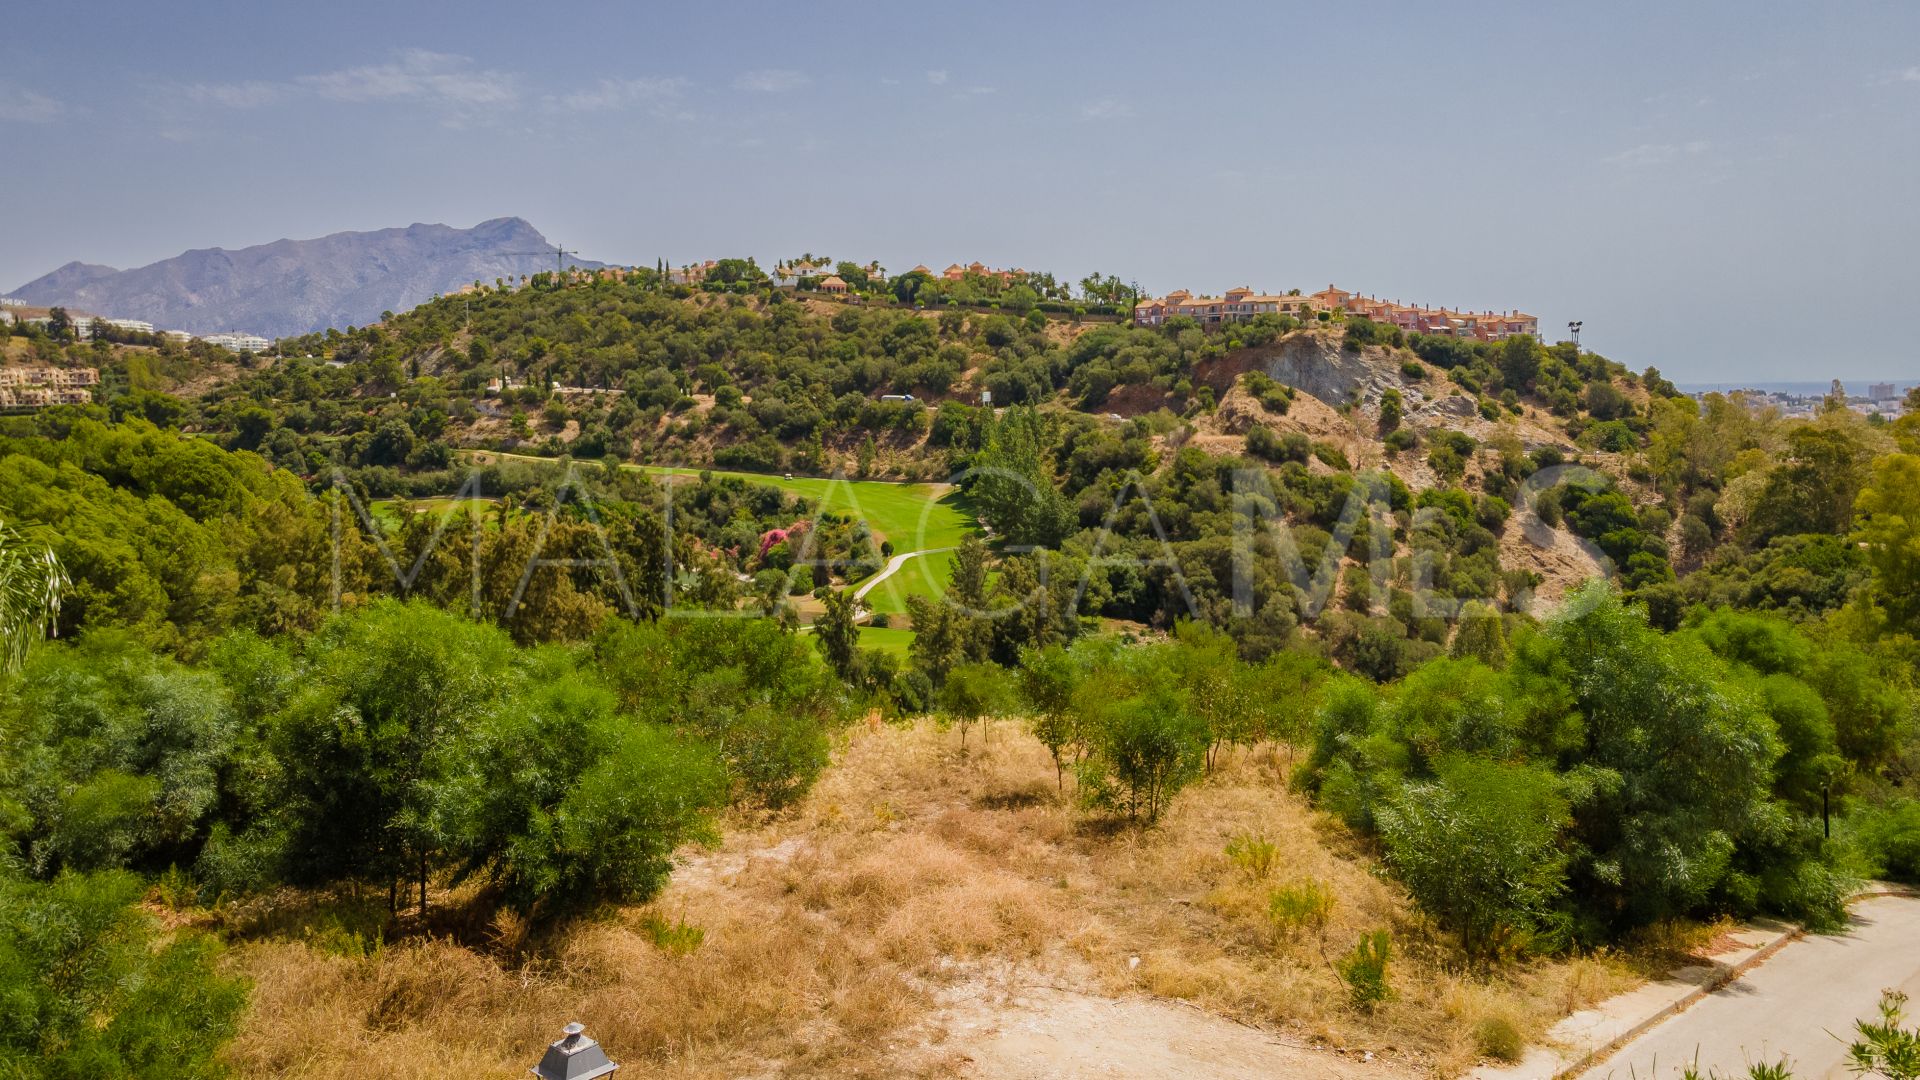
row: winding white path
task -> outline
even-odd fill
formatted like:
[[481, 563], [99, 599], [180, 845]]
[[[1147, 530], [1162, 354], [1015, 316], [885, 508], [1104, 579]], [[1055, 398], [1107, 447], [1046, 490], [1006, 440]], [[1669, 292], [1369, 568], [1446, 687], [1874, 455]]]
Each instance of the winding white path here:
[[909, 559], [954, 550], [954, 547], [940, 547], [903, 553], [894, 555], [878, 573], [857, 588], [854, 594], [854, 599], [857, 604], [874, 588], [898, 571]]

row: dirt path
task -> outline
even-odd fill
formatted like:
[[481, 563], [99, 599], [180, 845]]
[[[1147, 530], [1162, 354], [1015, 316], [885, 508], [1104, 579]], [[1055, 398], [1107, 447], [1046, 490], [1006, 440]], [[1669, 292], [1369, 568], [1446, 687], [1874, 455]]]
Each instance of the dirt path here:
[[1006, 993], [963, 988], [942, 1019], [947, 1037], [941, 1049], [961, 1059], [962, 1075], [1020, 1080], [1147, 1078], [1166, 1080], [1262, 1080], [1272, 1077], [1397, 1078], [1414, 1074], [1369, 1056], [1351, 1057], [1306, 1045], [1168, 999], [1098, 997], [1051, 987], [1034, 987]]

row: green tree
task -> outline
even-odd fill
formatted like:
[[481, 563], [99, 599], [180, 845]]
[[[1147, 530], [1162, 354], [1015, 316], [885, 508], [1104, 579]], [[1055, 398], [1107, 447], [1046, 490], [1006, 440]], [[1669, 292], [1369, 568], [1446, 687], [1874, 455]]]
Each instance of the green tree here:
[[297, 878], [313, 881], [360, 879], [387, 882], [395, 904], [403, 882], [417, 886], [423, 911], [429, 875], [450, 858], [453, 838], [440, 800], [460, 760], [461, 739], [468, 729], [513, 687], [513, 645], [504, 632], [418, 603], [379, 602], [333, 619], [306, 644], [308, 667], [303, 686], [282, 716], [276, 734], [276, 752], [286, 771], [285, 809], [289, 825], [288, 865]]
[[972, 462], [969, 491], [976, 498], [985, 517], [1014, 544], [1044, 547], [1057, 547], [1071, 526], [1072, 508], [1059, 489], [1044, 456], [1048, 440], [1042, 415], [1030, 406], [1014, 406], [989, 427], [983, 447]]
[[1047, 748], [1056, 766], [1057, 787], [1063, 788], [1066, 759], [1071, 754], [1076, 756], [1080, 742], [1075, 701], [1080, 689], [1083, 673], [1075, 655], [1058, 645], [1023, 650], [1016, 676], [1023, 700], [1031, 715], [1033, 733]]
[[239, 449], [257, 450], [275, 427], [275, 418], [272, 412], [258, 406], [250, 406], [240, 410], [234, 415], [233, 422], [236, 436], [235, 444]]
[[1451, 648], [1451, 656], [1474, 658], [1493, 668], [1505, 667], [1508, 648], [1504, 623], [1499, 613], [1484, 603], [1471, 602], [1463, 609]]
[[789, 804], [808, 790], [828, 759], [828, 733], [851, 718], [853, 705], [844, 682], [819, 660], [814, 646], [769, 619], [674, 619], [643, 623], [614, 620], [593, 643], [594, 664], [615, 691], [623, 714], [695, 736], [718, 750], [732, 782], [736, 799], [776, 808]]
[[1256, 685], [1248, 669], [1238, 661], [1236, 642], [1225, 632], [1197, 622], [1183, 622], [1176, 626], [1175, 639], [1166, 660], [1179, 682], [1187, 706], [1206, 731], [1205, 769], [1210, 772], [1220, 751], [1228, 745], [1250, 743], [1257, 733]]
[[829, 666], [844, 679], [853, 679], [857, 673], [859, 627], [856, 621], [856, 603], [850, 588], [828, 593], [823, 603], [825, 607], [813, 626], [816, 643]]
[[404, 464], [413, 452], [416, 444], [416, 435], [406, 420], [396, 417], [383, 422], [375, 432], [367, 447], [365, 458], [366, 464], [397, 466]]
[[935, 688], [940, 687], [956, 665], [966, 662], [970, 652], [969, 643], [972, 638], [972, 621], [943, 598], [933, 600], [917, 594], [907, 598], [908, 612], [915, 636], [909, 647], [909, 656], [915, 666]]
[[1580, 792], [1570, 793], [1577, 857], [1572, 864], [1573, 891], [1601, 918], [1630, 925], [1684, 913], [1702, 902], [1727, 871], [1737, 837], [1765, 812], [1772, 768], [1782, 751], [1770, 721], [1752, 698], [1725, 684], [1721, 666], [1702, 646], [1661, 636], [1605, 586], [1597, 582], [1570, 596], [1566, 615], [1546, 631], [1551, 649], [1524, 651], [1514, 658], [1525, 680], [1564, 679], [1568, 702], [1581, 718]]
[[1003, 712], [1007, 703], [1005, 671], [996, 664], [982, 662], [961, 664], [949, 671], [937, 694], [936, 700], [941, 718], [961, 730], [961, 749], [965, 749], [968, 730], [975, 723], [984, 721]]
[[237, 731], [225, 693], [214, 676], [153, 655], [121, 633], [99, 631], [87, 635], [77, 644], [37, 652], [0, 708], [0, 745], [6, 745], [17, 775], [9, 785], [23, 816], [15, 829], [0, 819], [0, 833], [12, 832], [31, 871], [42, 878], [63, 870], [141, 869], [155, 872], [194, 861], [213, 821]]
[[1505, 340], [1500, 347], [1498, 364], [1503, 385], [1521, 393], [1530, 392], [1534, 387], [1541, 368], [1541, 348], [1533, 338], [1523, 335], [1516, 335]]
[[630, 902], [648, 900], [668, 879], [672, 852], [684, 842], [714, 836], [709, 815], [727, 802], [727, 772], [718, 757], [703, 743], [616, 712], [616, 695], [576, 666], [570, 653], [550, 648], [527, 657], [527, 689], [486, 712], [463, 741], [442, 801], [460, 863], [457, 877], [481, 872], [498, 887], [507, 903], [541, 918], [570, 913], [603, 901]]
[[1088, 804], [1148, 824], [1156, 823], [1176, 793], [1203, 773], [1210, 733], [1159, 656], [1152, 652], [1133, 655], [1089, 678], [1081, 695], [1082, 724], [1089, 750], [1077, 769], [1082, 797]]
[[1866, 480], [1869, 451], [1860, 435], [1846, 422], [1825, 420], [1796, 427], [1788, 435], [1786, 460], [1770, 471], [1744, 526], [1747, 541], [1760, 547], [1773, 537], [1806, 533], [1846, 534], [1851, 528], [1857, 499]]
[[1871, 475], [1859, 495], [1856, 506], [1860, 519], [1858, 534], [1874, 572], [1872, 594], [1897, 630], [1920, 637], [1920, 454], [1888, 454], [1874, 462]]

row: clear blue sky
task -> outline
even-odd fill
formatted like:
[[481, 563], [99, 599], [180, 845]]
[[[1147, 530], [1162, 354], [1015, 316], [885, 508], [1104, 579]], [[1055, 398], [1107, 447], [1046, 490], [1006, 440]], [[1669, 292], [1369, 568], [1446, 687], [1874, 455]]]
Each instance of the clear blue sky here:
[[74, 259], [132, 267], [197, 246], [236, 246], [343, 230], [518, 215], [591, 258], [638, 263], [732, 255], [876, 257], [892, 269], [977, 259], [1078, 277], [1094, 269], [1139, 280], [1149, 290], [1344, 286], [1412, 302], [1534, 311], [1553, 338], [1571, 317], [1585, 320], [1584, 342], [1624, 362], [1689, 380], [1920, 376], [1920, 335], [1910, 324], [1920, 288], [1920, 4], [1876, 4], [1154, 5], [912, 4], [547, 4], [528, 1], [449, 8], [357, 3], [17, 4], [0, 26], [0, 289]]

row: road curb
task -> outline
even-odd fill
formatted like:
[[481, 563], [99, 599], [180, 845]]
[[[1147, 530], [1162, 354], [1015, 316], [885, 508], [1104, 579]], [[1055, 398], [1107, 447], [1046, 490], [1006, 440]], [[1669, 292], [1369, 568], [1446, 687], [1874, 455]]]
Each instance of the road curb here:
[[[1630, 1028], [1549, 1075], [1549, 1080], [1569, 1080], [1600, 1064], [1625, 1045], [1731, 983], [1770, 958], [1787, 945], [1806, 936], [1805, 927], [1793, 926], [1758, 948], [1749, 956], [1719, 972], [1691, 991], [1637, 1022]], [[1848, 896], [1847, 905], [1863, 900], [1890, 896], [1920, 899], [1920, 889], [1894, 884], [1875, 882]]]
[[1795, 926], [1785, 931], [1741, 961], [1718, 972], [1688, 993], [1639, 1021], [1628, 1029], [1552, 1074], [1549, 1080], [1569, 1080], [1600, 1064], [1623, 1046], [1731, 983], [1753, 968], [1766, 961], [1787, 945], [1806, 936], [1804, 928]]

